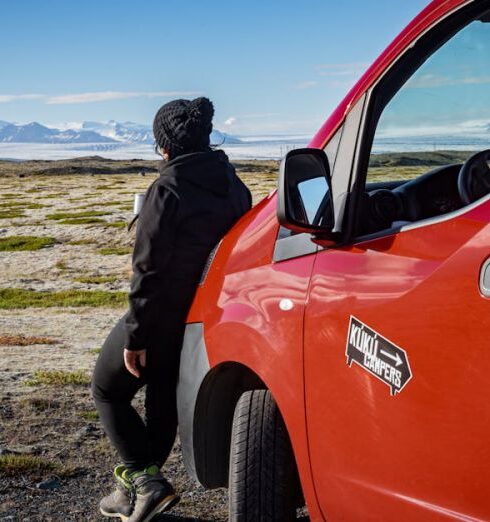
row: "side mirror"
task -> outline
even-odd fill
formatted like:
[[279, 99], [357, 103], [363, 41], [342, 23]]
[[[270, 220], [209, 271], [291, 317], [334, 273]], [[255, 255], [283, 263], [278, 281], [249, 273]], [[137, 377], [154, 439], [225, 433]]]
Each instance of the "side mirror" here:
[[334, 225], [333, 199], [331, 187], [330, 172], [327, 156], [322, 149], [303, 148], [289, 151], [281, 162], [278, 186], [278, 199], [277, 214], [279, 222], [282, 226], [297, 232], [305, 232], [321, 236], [326, 235], [331, 231]]

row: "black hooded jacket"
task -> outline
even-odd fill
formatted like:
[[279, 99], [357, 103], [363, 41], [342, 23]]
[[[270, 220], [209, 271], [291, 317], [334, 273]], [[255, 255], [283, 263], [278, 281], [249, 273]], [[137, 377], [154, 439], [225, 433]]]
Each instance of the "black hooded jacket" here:
[[129, 310], [125, 318], [125, 324], [127, 337], [126, 348], [130, 350], [156, 349], [165, 349], [165, 332], [180, 330], [184, 323], [207, 259], [212, 250], [231, 227], [251, 206], [251, 193], [237, 176], [225, 153], [218, 150], [185, 154], [160, 165], [160, 177], [148, 188], [139, 218], [133, 255], [133, 274], [129, 296]]

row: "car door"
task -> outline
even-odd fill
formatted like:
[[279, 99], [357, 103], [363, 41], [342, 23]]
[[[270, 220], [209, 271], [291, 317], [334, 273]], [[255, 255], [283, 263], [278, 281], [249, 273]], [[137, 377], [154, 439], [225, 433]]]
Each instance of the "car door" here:
[[[487, 334], [490, 328], [490, 302], [480, 293], [478, 283], [482, 264], [490, 255], [490, 205], [488, 201], [483, 205], [455, 219], [342, 248], [322, 251], [316, 257], [305, 321], [305, 368], [307, 425], [313, 476], [320, 503], [328, 520], [443, 520], [468, 516], [465, 520], [490, 520], [489, 482], [490, 390], [490, 353]], [[375, 357], [369, 357], [369, 338], [384, 338]], [[355, 349], [362, 357], [349, 358]], [[372, 336], [360, 337], [361, 329]], [[385, 369], [375, 366], [385, 362]]]
[[[486, 267], [490, 254], [490, 206], [489, 195], [466, 207], [454, 200], [458, 168], [442, 166], [447, 177], [428, 175], [432, 182], [403, 202], [419, 210], [407, 220], [408, 210], [403, 213], [404, 222], [392, 223], [384, 229], [359, 232], [361, 196], [352, 191], [350, 215], [356, 216], [351, 239], [333, 248], [325, 243], [316, 256], [305, 315], [304, 338], [306, 416], [312, 473], [319, 502], [326, 520], [367, 521], [489, 520], [490, 437], [490, 351], [487, 333], [490, 329], [490, 305], [485, 288]], [[447, 125], [448, 136], [437, 139], [471, 149], [481, 147], [477, 135], [468, 131], [472, 115], [486, 109], [488, 89], [481, 88], [488, 67], [489, 25], [479, 20], [467, 24], [435, 53], [420, 57], [424, 63], [398, 93], [388, 92], [379, 122], [366, 121], [356, 155], [358, 170], [353, 170], [354, 186], [364, 188], [367, 166], [365, 144], [375, 142], [370, 155], [371, 165], [378, 165], [381, 157], [375, 157], [376, 147], [392, 146], [391, 167], [397, 155], [413, 153], [414, 135], [400, 133], [401, 127], [413, 130], [438, 124], [445, 109], [455, 116]], [[391, 187], [390, 182], [430, 171], [434, 136], [424, 142], [418, 133], [419, 167], [411, 170], [402, 164], [392, 168], [391, 176], [374, 168], [367, 174], [376, 175], [377, 187]], [[369, 108], [383, 101], [382, 96], [373, 91]], [[459, 75], [443, 80], [451, 62]]]

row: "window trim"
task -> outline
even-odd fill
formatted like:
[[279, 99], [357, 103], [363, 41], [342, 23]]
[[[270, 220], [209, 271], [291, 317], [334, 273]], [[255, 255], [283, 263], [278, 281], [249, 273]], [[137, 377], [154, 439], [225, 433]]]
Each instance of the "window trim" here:
[[[365, 189], [369, 160], [376, 130], [381, 116], [387, 105], [419, 68], [427, 60], [467, 25], [490, 9], [490, 0], [478, 0], [474, 2], [470, 1], [459, 6], [438, 20], [414, 41], [376, 81], [366, 93], [366, 108], [361, 124], [357, 149], [354, 160], [350, 202], [345, 216], [346, 222], [344, 239], [343, 244], [356, 244], [362, 241], [366, 241], [368, 237], [375, 238], [382, 237], [425, 226], [429, 226], [452, 218], [466, 212], [470, 205], [449, 213], [422, 220], [397, 228], [392, 228], [373, 233], [368, 236], [356, 236], [355, 231], [358, 220], [360, 198]], [[487, 199], [486, 196], [473, 204], [477, 206]]]

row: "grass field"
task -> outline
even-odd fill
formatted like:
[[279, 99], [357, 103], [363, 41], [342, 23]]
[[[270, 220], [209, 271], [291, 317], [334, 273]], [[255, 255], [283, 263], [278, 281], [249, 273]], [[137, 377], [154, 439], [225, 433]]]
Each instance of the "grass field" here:
[[[148, 169], [143, 177], [139, 172], [144, 165], [91, 160], [85, 165], [81, 162], [30, 162], [26, 164], [0, 164], [0, 372], [0, 450], [13, 453], [0, 456], [0, 519], [25, 520], [99, 520], [97, 509], [99, 498], [112, 486], [111, 469], [118, 460], [102, 432], [89, 390], [90, 376], [104, 339], [125, 309], [131, 271], [131, 254], [135, 231], [127, 232], [127, 223], [132, 219], [133, 194], [144, 192], [157, 175]], [[184, 471], [177, 443], [165, 470], [182, 495], [182, 503], [172, 512], [184, 518], [198, 516], [195, 520], [226, 520], [226, 490], [206, 492], [191, 481]], [[245, 162], [238, 172], [251, 188], [255, 203], [275, 187], [277, 163]], [[60, 487], [53, 493], [37, 489], [36, 482], [59, 476]], [[142, 400], [139, 396], [135, 404], [141, 409]], [[131, 173], [120, 173], [127, 167]]]

